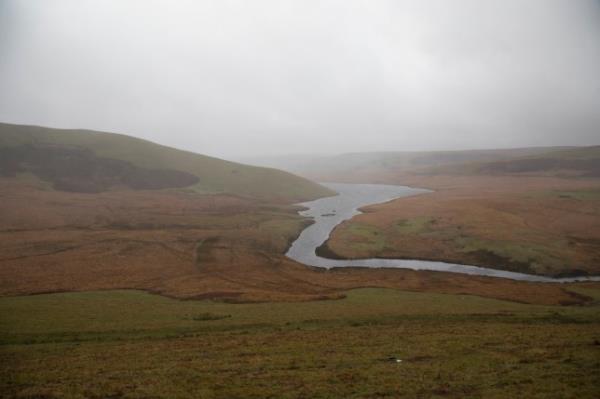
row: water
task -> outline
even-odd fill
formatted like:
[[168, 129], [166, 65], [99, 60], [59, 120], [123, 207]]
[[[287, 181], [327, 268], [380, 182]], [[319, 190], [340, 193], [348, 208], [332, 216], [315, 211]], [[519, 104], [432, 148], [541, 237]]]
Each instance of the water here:
[[354, 260], [339, 260], [324, 258], [315, 254], [316, 249], [328, 239], [331, 232], [338, 224], [362, 212], [357, 209], [365, 206], [389, 201], [398, 198], [422, 194], [430, 191], [403, 186], [362, 184], [324, 183], [323, 185], [337, 191], [338, 195], [299, 204], [309, 209], [300, 212], [301, 215], [313, 218], [315, 223], [305, 229], [291, 246], [286, 255], [290, 258], [306, 265], [328, 268], [341, 267], [402, 268], [416, 270], [424, 270], [439, 271], [505, 278], [516, 280], [542, 282], [600, 281], [600, 276], [583, 277], [553, 278], [499, 270], [490, 268], [431, 261], [396, 259], [382, 259], [374, 258]]

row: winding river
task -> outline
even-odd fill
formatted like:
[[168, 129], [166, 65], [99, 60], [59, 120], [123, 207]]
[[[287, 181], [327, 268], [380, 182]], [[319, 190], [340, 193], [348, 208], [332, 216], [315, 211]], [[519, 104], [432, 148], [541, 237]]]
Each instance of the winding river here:
[[320, 257], [316, 253], [316, 249], [328, 239], [330, 234], [337, 225], [361, 213], [358, 209], [365, 206], [389, 201], [394, 199], [426, 193], [430, 190], [419, 189], [403, 186], [364, 184], [323, 183], [323, 185], [337, 192], [338, 195], [299, 204], [309, 209], [300, 212], [301, 215], [313, 218], [315, 222], [302, 231], [300, 235], [292, 244], [286, 255], [290, 258], [306, 265], [326, 268], [343, 267], [402, 268], [420, 270], [440, 271], [485, 276], [496, 277], [527, 281], [548, 282], [600, 281], [600, 276], [584, 277], [553, 278], [494, 269], [490, 268], [431, 261], [395, 259], [383, 259], [375, 258], [352, 260], [339, 260]]

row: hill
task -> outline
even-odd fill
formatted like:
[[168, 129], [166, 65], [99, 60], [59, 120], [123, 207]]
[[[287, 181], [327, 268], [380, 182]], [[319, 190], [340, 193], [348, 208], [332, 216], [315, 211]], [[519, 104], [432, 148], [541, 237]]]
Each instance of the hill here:
[[581, 151], [572, 147], [530, 147], [530, 148], [496, 149], [449, 151], [402, 151], [351, 153], [329, 156], [307, 155], [299, 155], [287, 157], [274, 157], [262, 159], [248, 159], [249, 163], [280, 168], [319, 181], [359, 182], [384, 183], [393, 180], [396, 176], [411, 173], [444, 173], [450, 165], [455, 173], [464, 172], [471, 172], [475, 170], [464, 165], [472, 166], [479, 163], [498, 162], [510, 159], [541, 156], [549, 152], [564, 151]]
[[[483, 162], [458, 165], [445, 168], [445, 173], [460, 174], [506, 175], [528, 175], [561, 176], [600, 177], [600, 146], [586, 147], [545, 152], [540, 154], [518, 157], [490, 162]], [[428, 173], [441, 173], [442, 169], [431, 169]]]
[[[309, 221], [298, 214], [298, 207], [284, 203], [323, 189], [305, 180], [273, 169], [254, 168], [172, 149], [122, 135], [3, 126], [0, 149], [0, 284], [0, 391], [7, 397], [211, 397], [278, 397], [299, 389], [308, 397], [393, 396], [496, 396], [508, 393], [539, 393], [539, 386], [546, 386], [549, 397], [567, 384], [570, 396], [594, 397], [597, 371], [598, 284], [544, 284], [468, 275], [399, 269], [344, 268], [325, 270], [300, 265], [283, 254]], [[468, 190], [440, 190], [419, 198], [396, 200], [362, 216], [359, 222], [371, 226], [379, 221], [363, 218], [371, 215], [392, 226], [357, 228], [347, 242], [352, 249], [369, 248], [373, 238], [398, 251], [417, 251], [418, 256], [449, 254], [443, 243], [465, 245], [458, 250], [494, 259], [519, 259], [527, 254], [541, 255], [507, 243], [504, 237], [489, 237], [488, 231], [516, 231], [521, 242], [561, 228], [555, 213], [540, 215], [552, 223], [523, 237], [520, 220], [507, 212], [505, 205], [529, 216], [539, 205], [519, 209], [520, 197], [496, 209], [484, 198], [469, 199], [478, 187], [468, 184]], [[571, 185], [535, 198], [553, 201], [549, 208], [568, 206], [565, 221], [578, 226], [565, 241], [541, 236], [551, 247], [571, 245], [576, 253], [594, 251], [594, 205], [571, 179], [559, 179]], [[475, 176], [495, 188], [520, 187], [513, 182], [529, 177], [513, 177], [504, 185], [497, 184], [497, 176]], [[484, 231], [454, 228], [450, 223], [457, 222], [493, 227]], [[496, 342], [509, 342], [509, 351], [498, 352]], [[290, 196], [290, 183], [299, 185], [298, 197]], [[549, 374], [547, 363], [558, 359], [558, 367]], [[466, 379], [455, 378], [456, 369], [465, 370]], [[508, 375], [506, 362], [520, 365]], [[332, 248], [337, 251], [335, 241], [341, 231], [334, 231]], [[247, 174], [250, 188], [239, 178]], [[396, 377], [387, 379], [391, 366]]]
[[154, 189], [187, 187], [199, 193], [225, 193], [254, 198], [287, 201], [300, 201], [331, 195], [331, 191], [317, 184], [289, 173], [269, 168], [249, 166], [164, 146], [144, 140], [120, 134], [81, 130], [69, 130], [1, 123], [0, 128], [0, 175], [7, 177], [16, 177], [28, 172], [50, 183], [55, 190], [81, 192], [100, 192], [118, 188], [139, 189]]

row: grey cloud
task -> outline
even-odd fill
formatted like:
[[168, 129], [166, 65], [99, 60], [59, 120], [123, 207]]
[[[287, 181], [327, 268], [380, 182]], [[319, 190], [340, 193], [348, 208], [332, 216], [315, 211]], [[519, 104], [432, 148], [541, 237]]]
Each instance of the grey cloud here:
[[7, 122], [118, 131], [178, 147], [222, 157], [294, 153], [330, 153], [355, 151], [447, 149], [599, 143], [600, 116], [600, 2], [580, 0], [428, 1], [126, 1], [58, 0], [39, 2], [7, 0], [0, 3], [0, 120]]

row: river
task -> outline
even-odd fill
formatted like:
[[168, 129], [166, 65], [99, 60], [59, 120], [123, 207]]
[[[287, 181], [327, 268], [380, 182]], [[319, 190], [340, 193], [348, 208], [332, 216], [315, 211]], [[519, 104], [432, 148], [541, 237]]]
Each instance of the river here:
[[338, 195], [298, 204], [309, 209], [299, 212], [303, 216], [311, 217], [315, 222], [302, 231], [299, 237], [293, 243], [285, 256], [306, 265], [326, 268], [341, 267], [400, 268], [416, 270], [426, 270], [505, 278], [516, 280], [542, 282], [600, 281], [600, 276], [557, 278], [526, 274], [483, 267], [432, 261], [397, 259], [385, 259], [375, 258], [351, 260], [340, 260], [324, 258], [316, 254], [316, 249], [328, 239], [330, 234], [337, 225], [361, 213], [358, 209], [364, 206], [386, 202], [399, 198], [427, 193], [429, 190], [420, 189], [403, 186], [368, 184], [321, 183], [339, 193]]

